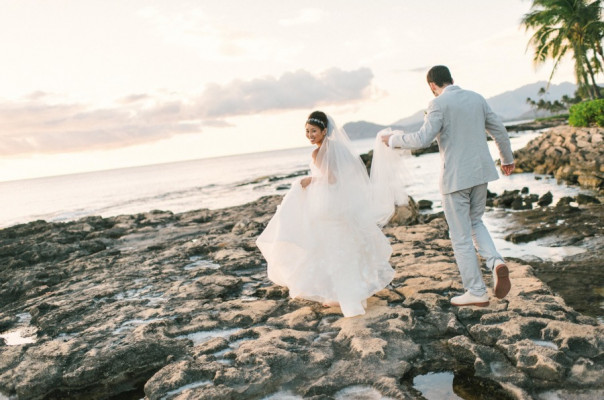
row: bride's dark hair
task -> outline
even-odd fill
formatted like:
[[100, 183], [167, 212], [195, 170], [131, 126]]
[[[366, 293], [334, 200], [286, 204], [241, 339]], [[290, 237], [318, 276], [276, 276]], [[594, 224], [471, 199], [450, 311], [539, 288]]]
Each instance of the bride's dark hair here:
[[328, 126], [328, 119], [325, 113], [321, 111], [313, 111], [308, 117], [306, 123], [310, 124], [319, 128], [322, 130], [327, 128]]

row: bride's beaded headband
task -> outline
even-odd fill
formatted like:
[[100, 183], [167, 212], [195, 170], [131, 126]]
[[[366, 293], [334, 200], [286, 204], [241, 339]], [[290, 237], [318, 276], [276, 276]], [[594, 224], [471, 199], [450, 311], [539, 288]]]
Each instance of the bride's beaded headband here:
[[313, 122], [312, 123], [320, 124], [325, 130], [326, 126], [324, 122], [318, 119], [314, 118], [309, 118], [307, 121], [307, 123]]

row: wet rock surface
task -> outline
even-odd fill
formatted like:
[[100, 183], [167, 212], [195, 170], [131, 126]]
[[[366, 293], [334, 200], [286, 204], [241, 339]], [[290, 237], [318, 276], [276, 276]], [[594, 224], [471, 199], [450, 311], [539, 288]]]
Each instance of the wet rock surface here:
[[514, 243], [522, 243], [535, 242], [542, 246], [553, 247], [573, 246], [585, 250], [579, 254], [569, 255], [560, 260], [554, 261], [535, 259], [529, 261], [536, 275], [558, 294], [577, 311], [599, 318], [600, 323], [604, 323], [604, 271], [601, 264], [604, 259], [604, 206], [597, 197], [583, 194], [573, 197], [561, 197], [555, 206], [541, 207], [528, 211], [512, 212], [507, 215], [511, 224], [505, 239]]
[[[604, 391], [604, 329], [596, 320], [576, 312], [536, 276], [532, 267], [522, 262], [509, 262], [513, 289], [504, 301], [492, 297], [488, 308], [452, 308], [448, 300], [462, 290], [444, 220], [437, 215], [409, 225], [384, 228], [394, 247], [391, 262], [397, 273], [391, 285], [370, 298], [365, 316], [343, 319], [338, 307], [326, 308], [317, 303], [289, 298], [287, 290], [267, 281], [265, 264], [254, 242], [282, 199], [274, 195], [246, 205], [220, 210], [198, 210], [175, 215], [164, 211], [108, 218], [93, 217], [63, 224], [40, 221], [0, 230], [0, 327], [4, 333], [27, 327], [34, 332], [32, 343], [12, 345], [0, 343], [0, 392], [23, 399], [73, 398], [102, 399], [131, 391], [152, 399], [259, 399], [284, 390], [307, 398], [328, 399], [354, 385], [366, 385], [394, 399], [411, 399], [419, 397], [412, 378], [426, 372], [471, 370], [474, 379], [502, 393], [500, 398], [527, 399], [544, 391], [595, 394]], [[491, 284], [491, 274], [485, 272], [486, 283]]]
[[604, 128], [595, 127], [591, 128], [579, 128], [567, 126], [558, 126], [545, 132], [528, 143], [526, 147], [515, 152], [516, 166], [516, 173], [523, 172], [533, 172], [537, 174], [546, 174], [553, 175], [559, 180], [597, 191], [601, 194], [604, 192]]
[[506, 240], [516, 243], [527, 243], [541, 238], [541, 244], [545, 244], [551, 247], [557, 247], [574, 245], [583, 247], [593, 251], [600, 247], [604, 247], [604, 205], [598, 204], [577, 205], [575, 198], [562, 197], [555, 206], [544, 207], [517, 213], [511, 213], [510, 217], [513, 222], [514, 229], [506, 236]]

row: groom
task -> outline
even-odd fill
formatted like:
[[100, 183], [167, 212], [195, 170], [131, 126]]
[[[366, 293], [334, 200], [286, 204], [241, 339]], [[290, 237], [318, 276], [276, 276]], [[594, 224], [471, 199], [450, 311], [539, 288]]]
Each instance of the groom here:
[[487, 145], [485, 130], [493, 137], [500, 153], [502, 173], [510, 176], [515, 166], [509, 139], [506, 129], [481, 95], [455, 86], [448, 67], [440, 65], [430, 69], [427, 75], [428, 84], [436, 98], [430, 101], [422, 128], [414, 133], [397, 132], [381, 137], [387, 146], [409, 149], [427, 148], [436, 137], [438, 143], [441, 159], [440, 189], [444, 211], [456, 260], [466, 292], [450, 299], [453, 306], [488, 306], [489, 296], [482, 277], [474, 245], [486, 260], [487, 267], [494, 273], [494, 293], [497, 298], [504, 298], [510, 290], [509, 270], [503, 259], [498, 253], [482, 219], [486, 204], [488, 182], [499, 178]]

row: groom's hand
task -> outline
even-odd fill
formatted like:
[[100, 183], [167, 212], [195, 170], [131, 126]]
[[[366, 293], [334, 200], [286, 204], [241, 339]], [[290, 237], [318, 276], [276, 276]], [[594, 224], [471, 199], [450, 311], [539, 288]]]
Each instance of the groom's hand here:
[[501, 168], [501, 169], [504, 174], [504, 175], [508, 176], [512, 173], [515, 168], [515, 163], [511, 163], [513, 164], [506, 165], [502, 165]]
[[381, 139], [386, 146], [389, 146], [389, 140], [392, 135], [393, 137], [393, 134], [387, 134], [382, 136], [381, 135]]

